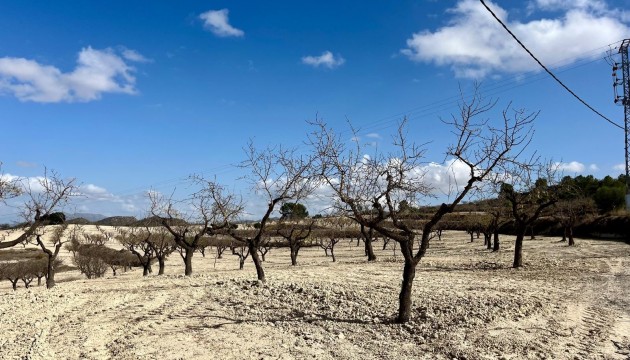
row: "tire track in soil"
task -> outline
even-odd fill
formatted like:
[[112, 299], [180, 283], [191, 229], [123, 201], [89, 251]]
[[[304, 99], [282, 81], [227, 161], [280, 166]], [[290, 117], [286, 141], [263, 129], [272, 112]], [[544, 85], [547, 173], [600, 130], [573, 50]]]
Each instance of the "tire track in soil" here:
[[[111, 358], [106, 345], [108, 339], [114, 334], [121, 333], [127, 322], [121, 320], [120, 315], [125, 314], [138, 307], [137, 294], [132, 292], [124, 293], [123, 297], [116, 289], [103, 293], [98, 302], [93, 301], [76, 304], [70, 309], [63, 312], [55, 322], [50, 330], [50, 334], [65, 334], [52, 342], [50, 346], [57, 347], [64, 350], [58, 353], [69, 359], [102, 359]], [[72, 349], [72, 352], [68, 353], [68, 349]]]
[[[610, 292], [610, 286], [616, 286], [615, 276], [624, 268], [619, 267], [615, 259], [596, 258], [596, 268], [603, 274], [594, 276], [594, 280], [575, 294], [576, 306], [571, 306], [576, 311], [572, 314], [577, 320], [577, 325], [572, 331], [572, 336], [566, 340], [565, 346], [574, 350], [575, 359], [603, 359], [602, 353], [613, 335], [612, 331], [618, 314], [611, 307], [611, 300], [608, 296]], [[588, 255], [594, 255], [596, 252], [590, 251]]]
[[182, 289], [178, 291], [162, 294], [157, 290], [147, 289], [146, 296], [141, 303], [145, 303], [149, 306], [142, 306], [142, 315], [125, 313], [126, 325], [125, 330], [106, 345], [110, 353], [115, 358], [135, 359], [156, 358], [160, 356], [155, 340], [163, 336], [168, 336], [183, 332], [192, 323], [204, 318], [199, 312], [204, 302], [208, 301], [207, 295], [208, 291], [203, 289], [208, 285], [192, 284], [183, 284], [175, 282], [172, 285]]
[[573, 334], [574, 340], [569, 342], [574, 344], [579, 358], [586, 359], [593, 358], [592, 354], [597, 353], [597, 351], [610, 336], [610, 330], [614, 320], [611, 313], [601, 308], [601, 304], [590, 304], [581, 311], [579, 323]]

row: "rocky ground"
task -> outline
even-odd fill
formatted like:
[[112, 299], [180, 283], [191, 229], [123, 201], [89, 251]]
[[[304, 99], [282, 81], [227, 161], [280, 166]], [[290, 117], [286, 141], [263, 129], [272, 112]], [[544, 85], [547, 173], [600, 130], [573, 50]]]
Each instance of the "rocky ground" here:
[[0, 358], [5, 359], [392, 359], [630, 359], [630, 245], [620, 242], [578, 239], [576, 247], [570, 248], [556, 238], [541, 238], [526, 241], [524, 255], [525, 268], [511, 269], [512, 237], [504, 236], [499, 254], [485, 250], [480, 239], [471, 244], [466, 233], [449, 232], [443, 241], [434, 241], [415, 278], [413, 320], [403, 325], [393, 323], [402, 270], [402, 258], [392, 248], [377, 251], [378, 261], [369, 264], [356, 244], [344, 241], [337, 245], [337, 263], [332, 263], [318, 247], [301, 250], [298, 267], [291, 267], [287, 250], [274, 248], [266, 257], [267, 284], [258, 284], [250, 258], [243, 271], [238, 271], [238, 257], [225, 254], [223, 259], [214, 259], [214, 254], [194, 255], [194, 276], [183, 277], [183, 263], [176, 253], [167, 261], [167, 275], [143, 277], [140, 269], [101, 279], [87, 280], [74, 271], [58, 274], [58, 286], [50, 291], [40, 287], [11, 291], [9, 281], [0, 281]]

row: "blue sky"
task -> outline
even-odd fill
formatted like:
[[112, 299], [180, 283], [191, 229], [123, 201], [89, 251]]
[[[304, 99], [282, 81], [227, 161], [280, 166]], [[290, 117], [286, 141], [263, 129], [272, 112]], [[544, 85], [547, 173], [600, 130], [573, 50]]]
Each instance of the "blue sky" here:
[[[218, 180], [241, 192], [246, 185], [237, 180], [242, 171], [232, 166], [245, 158], [242, 149], [250, 138], [261, 147], [270, 144], [301, 145], [309, 128], [305, 121], [319, 116], [339, 130], [347, 130], [346, 118], [360, 129], [361, 140], [386, 148], [397, 121], [408, 115], [410, 137], [419, 143], [427, 143], [427, 161], [443, 162], [450, 135], [440, 120], [456, 110], [459, 85], [468, 90], [473, 81], [481, 81], [483, 94], [499, 99], [498, 111], [511, 100], [515, 106], [541, 112], [536, 123], [536, 134], [532, 147], [545, 157], [561, 162], [566, 174], [618, 175], [623, 172], [623, 131], [611, 126], [579, 103], [540, 70], [488, 14], [479, 1], [273, 1], [120, 1], [96, 2], [76, 1], [0, 1], [0, 100], [2, 131], [0, 158], [5, 176], [32, 177], [42, 175], [44, 166], [81, 181], [85, 195], [77, 205], [77, 211], [141, 216], [147, 208], [143, 193], [150, 189], [169, 192], [191, 173], [216, 174]], [[611, 69], [603, 58], [607, 46], [630, 36], [630, 1], [552, 0], [513, 1], [488, 2], [523, 41], [547, 65], [555, 70], [565, 83], [605, 115], [621, 124], [624, 111], [613, 104]], [[0, 222], [12, 218], [16, 208], [0, 206]]]

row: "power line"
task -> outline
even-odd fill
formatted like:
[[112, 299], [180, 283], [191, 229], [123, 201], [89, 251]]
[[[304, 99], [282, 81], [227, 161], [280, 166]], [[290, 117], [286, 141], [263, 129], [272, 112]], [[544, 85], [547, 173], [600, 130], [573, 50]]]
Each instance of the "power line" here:
[[544, 70], [564, 88], [579, 101], [595, 113], [608, 122], [613, 125], [623, 130], [624, 130], [624, 127], [614, 122], [595, 109], [580, 97], [567, 86], [558, 78], [539, 60], [534, 55], [514, 34], [503, 22], [490, 8], [485, 2], [484, 0], [479, 0], [482, 4], [490, 13], [501, 25], [515, 40]]
[[[416, 120], [428, 116], [436, 115], [447, 109], [455, 107], [462, 100], [462, 94], [450, 96], [446, 98], [422, 105], [417, 106], [406, 111], [365, 123], [358, 127], [358, 134], [363, 134], [388, 128], [397, 124], [404, 115], [409, 120]], [[528, 85], [541, 80], [545, 79], [545, 75], [538, 72], [530, 71], [524, 74], [515, 75], [503, 80], [490, 84], [487, 86], [482, 85], [479, 90], [481, 95], [486, 96], [494, 96], [510, 90]], [[573, 64], [567, 64], [553, 69], [559, 73], [562, 73], [606, 59], [603, 57], [598, 57], [590, 60], [579, 61]], [[605, 48], [620, 42], [620, 41], [593, 49], [586, 52], [584, 54], [592, 53], [600, 49]], [[563, 59], [553, 64], [560, 64], [565, 63], [567, 59]], [[339, 133], [344, 134], [349, 132], [347, 129]], [[466, 92], [463, 97], [469, 96]]]
[[[400, 121], [403, 116], [410, 120], [437, 114], [444, 110], [454, 107], [462, 100], [462, 94], [457, 94], [429, 103], [416, 106], [402, 112], [369, 121], [357, 126], [357, 134], [363, 134], [372, 131], [381, 130], [395, 125]], [[488, 96], [492, 96], [545, 79], [545, 75], [535, 70], [531, 70], [524, 73], [514, 75], [488, 85], [482, 84], [479, 90], [481, 95]], [[572, 63], [570, 61], [574, 56], [568, 57], [557, 61], [551, 64], [553, 69], [558, 73], [562, 73], [606, 59], [606, 57], [597, 56], [593, 58], [595, 54], [600, 53], [601, 49], [608, 48], [621, 42], [621, 40], [592, 49], [578, 55], [585, 58]], [[344, 134], [351, 132], [350, 130], [344, 130], [339, 133]], [[465, 91], [464, 97], [470, 96]]]

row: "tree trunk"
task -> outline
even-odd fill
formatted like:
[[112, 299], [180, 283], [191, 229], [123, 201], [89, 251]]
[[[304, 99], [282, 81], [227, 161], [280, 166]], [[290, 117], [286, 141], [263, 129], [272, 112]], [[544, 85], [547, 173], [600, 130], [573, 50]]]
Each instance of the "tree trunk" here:
[[492, 242], [491, 237], [492, 239], [492, 233], [490, 232], [486, 232], [488, 233], [484, 233], [484, 239], [486, 243], [486, 248], [489, 250], [493, 249], [492, 248]]
[[513, 268], [517, 268], [522, 267], [522, 256], [523, 240], [525, 235], [525, 231], [524, 230], [522, 231], [518, 231], [517, 234], [515, 244], [514, 260], [513, 264]]
[[368, 258], [368, 261], [375, 261], [377, 258], [375, 254], [373, 249], [373, 245], [371, 236], [367, 238], [366, 238], [364, 242], [365, 242], [365, 251]]
[[15, 279], [15, 282], [14, 280], [10, 280], [10, 281], [12, 284], [12, 286], [13, 290], [17, 290], [17, 284], [19, 280], [20, 279]]
[[533, 224], [530, 228], [531, 230], [530, 239], [533, 240], [536, 238], [535, 235], [534, 231], [534, 227]]
[[184, 264], [185, 262], [185, 275], [187, 276], [191, 276], [193, 272], [192, 265], [192, 258], [194, 253], [194, 249], [190, 248], [186, 248], [185, 251]]
[[149, 264], [143, 264], [143, 276], [148, 276], [149, 272]]
[[470, 236], [470, 241], [471, 243], [474, 242], [474, 232], [471, 231], [469, 232]]
[[563, 242], [567, 240], [567, 238], [568, 226], [565, 225], [563, 229], [563, 236], [561, 241]]
[[293, 246], [291, 247], [290, 248], [291, 265], [296, 267], [297, 263], [297, 259], [299, 248], [294, 246]]
[[160, 256], [161, 257], [158, 257], [159, 270], [158, 275], [163, 275], [165, 270], [165, 261], [164, 257]]
[[336, 258], [334, 252], [334, 244], [333, 244], [330, 249], [330, 252], [332, 259], [333, 262], [336, 262]]
[[41, 286], [41, 281], [42, 277], [40, 276], [38, 276], [38, 281], [37, 286]]
[[[403, 277], [401, 289], [399, 296], [399, 304], [398, 315], [396, 321], [398, 323], [405, 323], [410, 320], [411, 312], [412, 301], [411, 297], [412, 293], [413, 281], [415, 277], [416, 267], [417, 264], [408, 256], [405, 256], [405, 263], [403, 273]], [[401, 248], [406, 245], [401, 244]]]
[[570, 225], [567, 229], [567, 233], [569, 242], [568, 245], [570, 246], [574, 246], [575, 244], [575, 242], [573, 236], [573, 231], [571, 226]]
[[245, 258], [243, 257], [239, 257], [239, 270], [243, 270], [245, 261]]
[[493, 236], [494, 237], [493, 252], [499, 251], [500, 249], [499, 235], [499, 231], [497, 230], [495, 230]]
[[49, 254], [48, 259], [47, 269], [46, 282], [46, 288], [49, 289], [53, 288], [56, 284], [54, 279], [55, 275], [55, 271], [54, 264], [55, 257]]
[[257, 250], [258, 250], [257, 247], [250, 243], [248, 246], [250, 251], [251, 256], [256, 268], [258, 280], [264, 283], [266, 281], [263, 266]]

